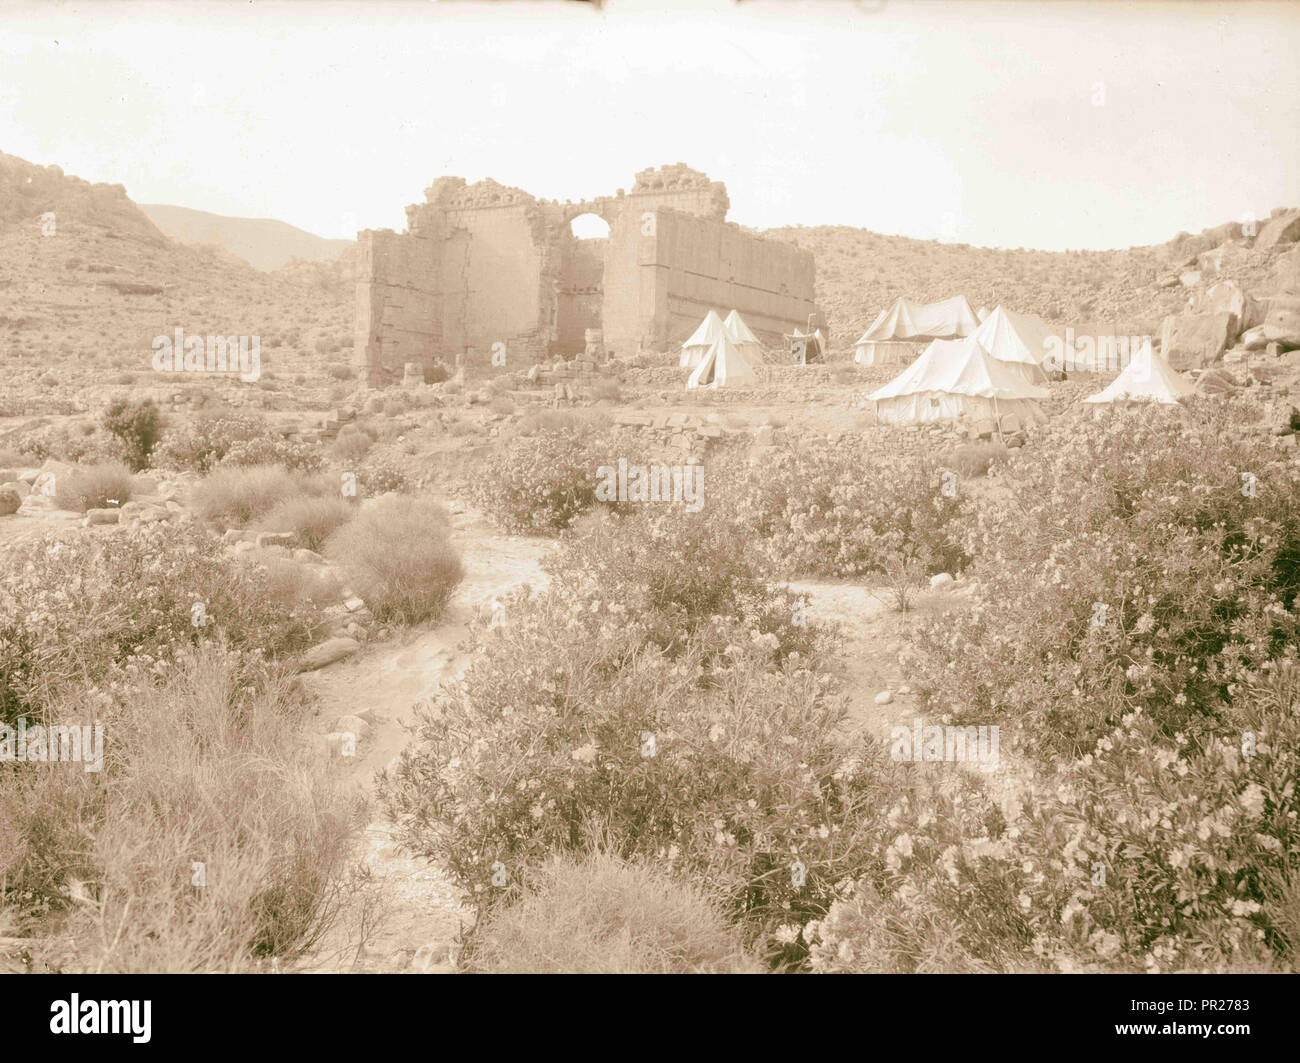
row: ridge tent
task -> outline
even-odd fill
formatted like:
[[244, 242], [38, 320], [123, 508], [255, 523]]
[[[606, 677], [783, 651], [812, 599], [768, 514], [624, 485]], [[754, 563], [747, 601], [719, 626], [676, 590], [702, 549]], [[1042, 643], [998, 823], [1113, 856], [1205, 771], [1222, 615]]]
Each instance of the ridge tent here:
[[964, 418], [980, 420], [1015, 414], [1025, 423], [1046, 420], [1037, 400], [1049, 397], [1048, 389], [1028, 383], [1019, 373], [995, 359], [972, 336], [962, 339], [932, 341], [917, 359], [893, 380], [868, 396], [874, 402], [878, 420], [887, 424], [913, 424]]
[[981, 324], [964, 296], [956, 297], [924, 305], [900, 296], [891, 307], [881, 313], [855, 344], [854, 361], [864, 365], [883, 364], [914, 355], [919, 345], [938, 339], [964, 338], [973, 334]]
[[747, 359], [752, 363], [762, 361], [762, 346], [759, 340], [736, 310], [732, 309], [724, 321], [724, 328], [731, 339], [735, 342]]
[[728, 333], [722, 319], [711, 308], [701, 323], [688, 339], [681, 346], [680, 367], [692, 368], [698, 366], [711, 346]]
[[1176, 372], [1162, 356], [1155, 353], [1149, 341], [1143, 343], [1128, 364], [1111, 384], [1100, 392], [1084, 399], [1085, 403], [1154, 403], [1166, 405], [1178, 404], [1182, 397], [1192, 392], [1195, 386], [1182, 375]]
[[1044, 320], [1033, 315], [1013, 313], [999, 304], [992, 313], [986, 317], [974, 335], [980, 344], [998, 361], [1022, 375], [1031, 383], [1045, 383], [1048, 377], [1042, 367], [1042, 362], [1048, 351], [1047, 339], [1054, 334]]
[[725, 334], [711, 346], [686, 383], [688, 390], [703, 387], [715, 388], [739, 384], [754, 383], [758, 380], [754, 370], [746, 360], [739, 346]]

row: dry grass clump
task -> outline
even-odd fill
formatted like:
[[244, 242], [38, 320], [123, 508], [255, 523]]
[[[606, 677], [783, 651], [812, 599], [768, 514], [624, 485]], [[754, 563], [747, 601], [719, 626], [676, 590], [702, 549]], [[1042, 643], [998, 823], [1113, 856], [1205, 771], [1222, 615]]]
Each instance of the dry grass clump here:
[[200, 518], [225, 526], [244, 526], [264, 516], [282, 502], [302, 494], [307, 488], [307, 481], [280, 466], [265, 465], [243, 468], [218, 468], [199, 484], [193, 495], [194, 510]]
[[346, 571], [356, 592], [364, 598], [377, 620], [411, 624], [438, 618], [464, 573], [459, 554], [450, 543], [450, 522], [445, 508], [431, 497], [392, 496], [383, 499], [337, 530], [326, 544], [326, 555]]
[[56, 501], [61, 508], [81, 512], [91, 509], [123, 504], [131, 499], [133, 491], [133, 474], [127, 466], [121, 463], [104, 463], [78, 469], [72, 476], [60, 476], [56, 482]]
[[625, 863], [606, 853], [594, 853], [579, 859], [557, 857], [535, 874], [518, 902], [494, 910], [476, 934], [468, 967], [482, 973], [598, 973], [615, 974], [722, 973], [762, 973], [763, 965], [744, 951], [739, 930], [728, 924], [716, 902], [696, 886], [646, 866]]
[[[43, 896], [45, 913], [9, 913], [29, 923], [57, 966], [67, 971], [160, 972], [226, 972], [254, 970], [265, 957], [290, 958], [309, 946], [335, 918], [344, 889], [348, 847], [363, 808], [303, 758], [298, 734], [308, 707], [285, 679], [255, 674], [235, 655], [210, 644], [187, 655], [160, 685], [145, 684], [99, 700], [94, 713], [103, 721], [103, 768], [89, 773], [76, 763], [50, 765], [0, 789], [0, 834], [11, 843], [0, 848], [0, 876], [28, 898]], [[51, 707], [52, 719], [90, 723], [91, 714], [82, 693], [72, 692], [65, 702]], [[54, 923], [62, 932], [44, 939], [40, 931]]]
[[326, 495], [316, 496], [301, 494], [283, 500], [274, 505], [259, 521], [266, 531], [287, 532], [294, 533], [296, 546], [319, 552], [331, 534], [352, 519], [358, 510], [340, 495]]

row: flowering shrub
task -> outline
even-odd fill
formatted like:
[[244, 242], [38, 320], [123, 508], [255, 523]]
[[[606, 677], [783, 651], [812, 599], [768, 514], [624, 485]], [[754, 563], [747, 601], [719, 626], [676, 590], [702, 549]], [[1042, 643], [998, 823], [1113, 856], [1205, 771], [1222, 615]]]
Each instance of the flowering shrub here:
[[151, 463], [159, 468], [207, 472], [229, 454], [235, 444], [276, 438], [264, 421], [250, 416], [226, 414], [201, 418], [169, 426], [163, 438], [152, 448]]
[[215, 539], [196, 525], [153, 524], [111, 536], [58, 541], [50, 537], [12, 545], [0, 562], [0, 719], [8, 721], [25, 711], [32, 713], [71, 682], [101, 683], [147, 676], [166, 669], [178, 648], [221, 635], [232, 649], [274, 659], [309, 645], [317, 618], [300, 610], [285, 611], [280, 603], [267, 599], [258, 570], [233, 563], [220, 554]]
[[735, 460], [710, 467], [711, 503], [732, 523], [736, 535], [750, 540], [776, 573], [786, 576], [852, 577], [884, 572], [891, 562], [915, 562], [928, 573], [958, 570], [966, 560], [949, 530], [960, 509], [956, 494], [944, 494], [943, 470], [934, 458], [886, 453], [872, 448], [864, 440], [850, 438], [834, 444], [812, 439], [758, 466]]
[[[1093, 752], [1037, 778], [1006, 780], [1000, 795], [965, 793], [960, 811], [931, 799], [896, 807], [888, 816], [895, 829], [883, 876], [865, 878], [805, 935], [813, 940], [811, 964], [817, 971], [1010, 970], [1035, 965], [1060, 970], [1263, 970], [1295, 968], [1300, 937], [1295, 905], [1294, 862], [1300, 843], [1295, 784], [1300, 733], [1300, 665], [1293, 656], [1246, 681], [1232, 727], [1197, 744], [1181, 733], [1169, 741], [1151, 716], [1135, 709], [1099, 740]], [[996, 810], [991, 833], [968, 814], [980, 806]]]
[[1300, 471], [1235, 438], [1209, 413], [1180, 420], [1111, 419], [1064, 434], [1031, 458], [1014, 457], [989, 473], [1014, 491], [1015, 503], [971, 507], [962, 525], [966, 549], [980, 558], [973, 573], [985, 593], [978, 609], [941, 618], [920, 635], [911, 667], [933, 704], [966, 719], [1024, 719], [1032, 750], [1047, 755], [1078, 755], [1133, 708], [1143, 708], [1169, 737], [1177, 730], [1211, 729], [1245, 676], [1300, 637], [1295, 609], [1300, 582]]
[[546, 534], [567, 528], [577, 516], [596, 505], [597, 470], [602, 466], [615, 466], [620, 457], [639, 465], [644, 447], [637, 433], [608, 428], [589, 431], [577, 427], [541, 428], [529, 435], [517, 437], [490, 456], [471, 486], [471, 496], [475, 504], [502, 523], [506, 530], [515, 533]]
[[40, 424], [14, 432], [7, 439], [7, 445], [39, 462], [51, 457], [72, 463], [103, 463], [122, 460], [126, 457], [121, 441], [102, 426], [87, 422], [75, 423]]
[[265, 465], [277, 465], [293, 470], [308, 472], [318, 471], [323, 466], [323, 458], [319, 447], [274, 436], [267, 435], [252, 439], [234, 441], [218, 463], [222, 467], [243, 467]]
[[390, 492], [403, 492], [410, 489], [410, 481], [405, 471], [397, 461], [391, 458], [372, 458], [360, 464], [356, 471], [357, 484], [363, 497], [373, 497]]

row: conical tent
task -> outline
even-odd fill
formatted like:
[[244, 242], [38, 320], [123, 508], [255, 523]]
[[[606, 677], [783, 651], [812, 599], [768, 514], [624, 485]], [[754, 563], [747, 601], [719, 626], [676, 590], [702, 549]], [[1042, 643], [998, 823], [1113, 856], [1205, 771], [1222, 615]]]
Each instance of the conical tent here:
[[916, 345], [939, 339], [950, 339], [970, 336], [978, 329], [980, 322], [964, 296], [923, 305], [900, 296], [890, 308], [881, 313], [855, 344], [855, 362], [867, 365], [886, 362], [915, 353]]
[[1033, 315], [1014, 313], [999, 305], [982, 323], [974, 335], [978, 342], [998, 361], [1024, 376], [1030, 383], [1043, 383], [1048, 379], [1041, 363], [1048, 352], [1047, 338], [1054, 334], [1043, 320]]
[[981, 306], [977, 312], [977, 318], [981, 323], [985, 321], [989, 314], [987, 307]]
[[715, 388], [739, 384], [753, 383], [757, 381], [757, 376], [736, 343], [724, 335], [711, 346], [688, 380], [686, 387], [690, 389], [704, 387]]
[[963, 418], [978, 420], [1015, 413], [1025, 422], [1045, 420], [1037, 401], [1049, 396], [1047, 389], [1029, 383], [1019, 373], [993, 358], [973, 336], [962, 340], [934, 340], [917, 359], [892, 381], [869, 396], [876, 406], [877, 417], [882, 423], [909, 424]]
[[762, 345], [758, 339], [738, 312], [733, 308], [724, 321], [724, 327], [728, 335], [739, 347], [748, 360], [754, 362], [762, 360]]
[[1115, 380], [1102, 391], [1085, 399], [1086, 403], [1138, 403], [1177, 404], [1185, 396], [1194, 390], [1194, 385], [1186, 378], [1176, 372], [1162, 356], [1155, 353], [1148, 340], [1140, 346], [1137, 352]]
[[727, 334], [726, 327], [717, 313], [711, 309], [691, 336], [681, 346], [680, 367], [697, 367], [711, 346]]

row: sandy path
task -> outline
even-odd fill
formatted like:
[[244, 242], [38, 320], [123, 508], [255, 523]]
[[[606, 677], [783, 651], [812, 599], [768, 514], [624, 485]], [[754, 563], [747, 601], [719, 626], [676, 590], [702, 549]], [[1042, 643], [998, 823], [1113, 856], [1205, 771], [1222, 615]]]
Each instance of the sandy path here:
[[[339, 715], [372, 712], [374, 725], [358, 745], [356, 757], [338, 760], [339, 768], [372, 794], [375, 774], [392, 760], [408, 742], [416, 704], [435, 695], [443, 683], [461, 677], [469, 662], [469, 623], [484, 603], [521, 585], [545, 586], [539, 562], [549, 547], [547, 541], [495, 535], [476, 514], [463, 512], [454, 516], [454, 538], [461, 547], [467, 573], [437, 628], [404, 632], [397, 639], [369, 644], [351, 658], [303, 677], [319, 701], [318, 732], [328, 732]], [[447, 874], [431, 862], [399, 852], [392, 825], [377, 807], [371, 807], [376, 818], [362, 831], [356, 858], [369, 874], [367, 886], [353, 898], [326, 938], [295, 967], [306, 972], [447, 972], [453, 970], [449, 958], [462, 926], [474, 918]]]

